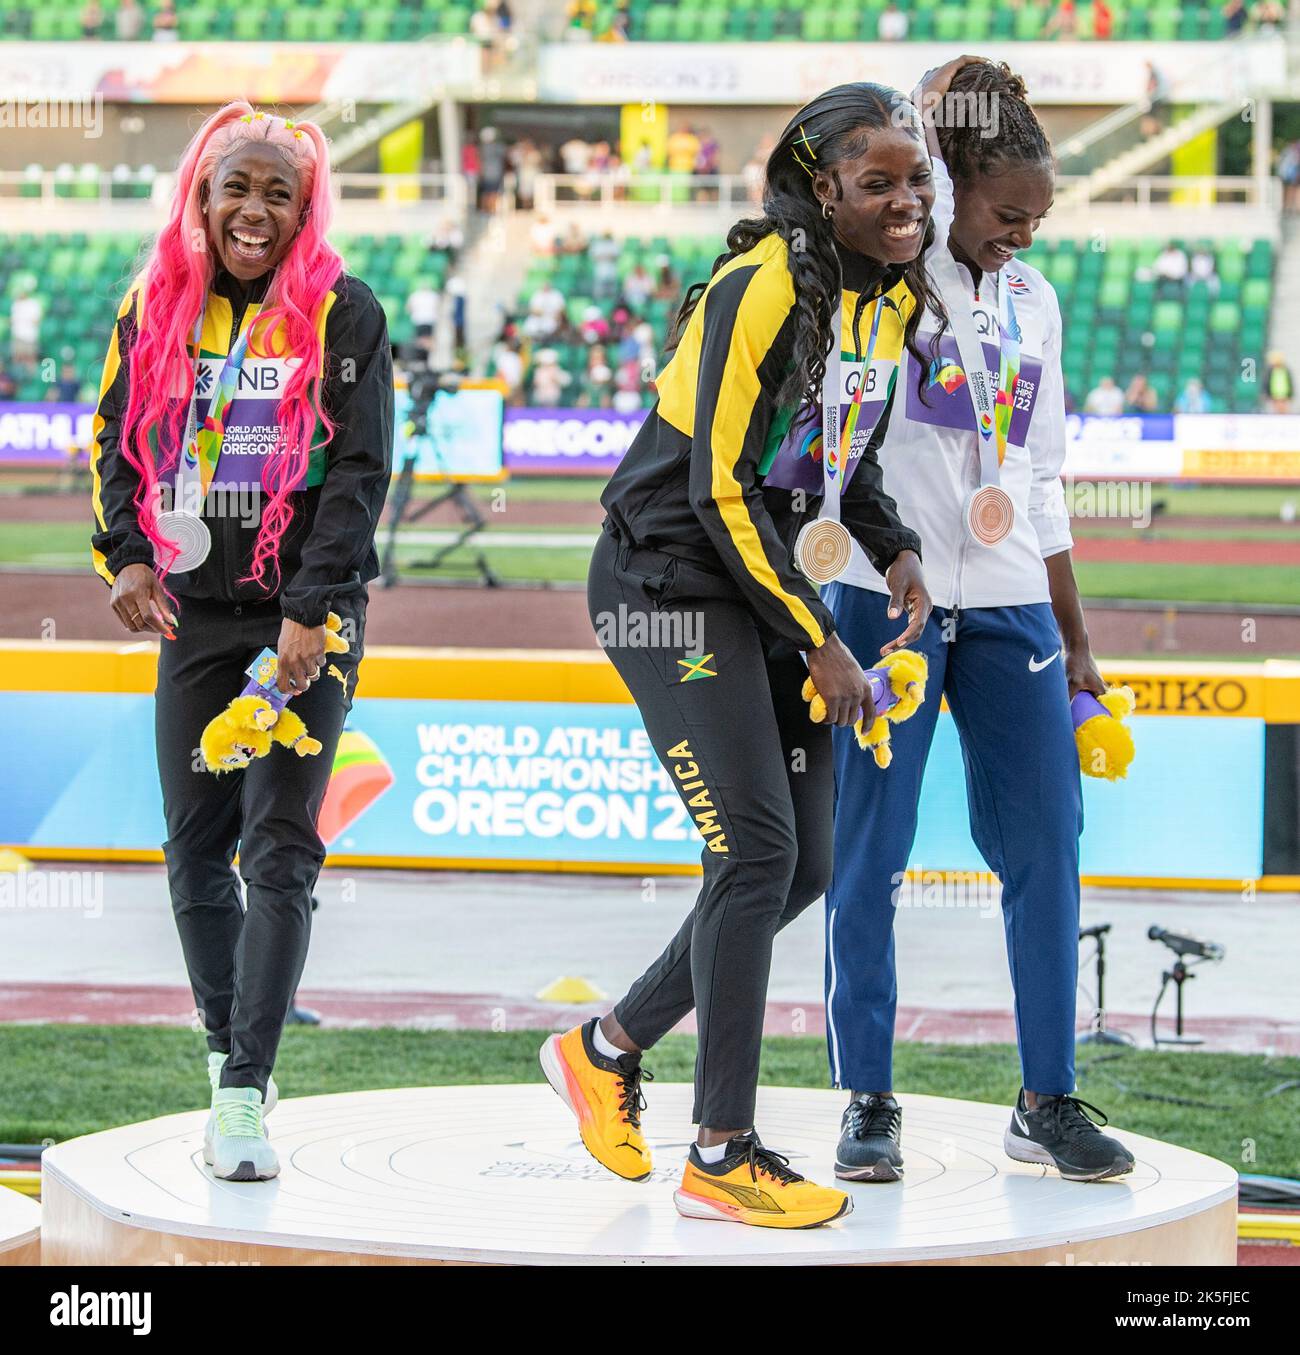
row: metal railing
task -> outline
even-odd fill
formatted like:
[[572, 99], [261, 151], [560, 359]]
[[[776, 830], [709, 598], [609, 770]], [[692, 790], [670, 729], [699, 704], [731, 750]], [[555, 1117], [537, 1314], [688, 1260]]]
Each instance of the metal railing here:
[[1231, 205], [1257, 207], [1274, 212], [1280, 208], [1280, 183], [1276, 178], [1259, 179], [1253, 176], [1135, 176], [1116, 185], [1103, 187], [1093, 194], [1088, 191], [1093, 176], [1085, 175], [1057, 175], [1056, 186], [1059, 195], [1069, 189], [1082, 195], [1075, 205], [1096, 204], [1128, 205], [1140, 208], [1164, 207], [1189, 208]]
[[[623, 170], [580, 175], [540, 175], [536, 181], [534, 204], [538, 211], [553, 213], [580, 208], [606, 208], [612, 211], [662, 207], [677, 211], [693, 209], [730, 209], [739, 214], [761, 210], [761, 201], [748, 178], [740, 175], [694, 176], [663, 174], [638, 174]], [[1090, 201], [1147, 208], [1157, 206], [1191, 207], [1231, 204], [1276, 209], [1279, 202], [1277, 180], [1242, 176], [1151, 176], [1137, 176], [1099, 191]], [[1091, 175], [1058, 175], [1057, 189], [1087, 190]]]
[[[36, 171], [0, 171], [0, 200], [27, 200], [61, 204], [81, 201], [118, 205], [146, 203], [169, 194], [173, 175], [151, 170], [116, 171], [102, 170], [92, 173], [68, 166]], [[442, 204], [459, 220], [464, 218], [469, 204], [465, 178], [459, 174], [423, 174], [335, 173], [332, 179], [340, 202], [373, 202], [396, 208]]]
[[756, 189], [750, 179], [742, 175], [695, 175], [660, 173], [639, 173], [625, 167], [615, 171], [584, 174], [549, 174], [536, 176], [533, 204], [537, 210], [548, 213], [572, 208], [625, 207], [639, 208], [733, 210], [739, 213], [751, 212], [761, 207], [761, 188]]

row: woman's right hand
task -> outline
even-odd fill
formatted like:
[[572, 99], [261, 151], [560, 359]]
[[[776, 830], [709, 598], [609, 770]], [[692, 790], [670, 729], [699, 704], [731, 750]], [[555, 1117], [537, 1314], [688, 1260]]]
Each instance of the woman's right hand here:
[[828, 724], [850, 727], [861, 717], [864, 705], [870, 701], [870, 690], [861, 665], [838, 637], [833, 635], [819, 647], [807, 652], [807, 663], [815, 688], [826, 704]]
[[913, 91], [912, 102], [921, 107], [921, 100], [924, 95], [941, 96], [948, 92], [952, 80], [956, 73], [966, 65], [982, 62], [988, 59], [969, 55], [962, 55], [937, 68], [933, 68], [925, 74]]
[[126, 628], [133, 633], [148, 631], [174, 638], [171, 629], [176, 623], [176, 616], [170, 612], [166, 595], [151, 566], [141, 563], [126, 565], [118, 573], [112, 586], [110, 601], [113, 609]]

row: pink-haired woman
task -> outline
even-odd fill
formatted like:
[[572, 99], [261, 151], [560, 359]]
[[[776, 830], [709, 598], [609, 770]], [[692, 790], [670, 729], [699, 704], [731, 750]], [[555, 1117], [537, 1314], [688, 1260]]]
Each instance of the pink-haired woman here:
[[[212, 1095], [204, 1155], [220, 1178], [266, 1180], [280, 1169], [262, 1122], [274, 1099], [272, 1066], [309, 946], [312, 889], [326, 853], [315, 827], [362, 655], [368, 581], [379, 574], [373, 539], [390, 478], [393, 413], [391, 352], [383, 309], [325, 240], [331, 213], [328, 154], [321, 131], [237, 103], [205, 121], [182, 157], [169, 219], [120, 308], [103, 373], [93, 449], [94, 568], [112, 586], [111, 606], [129, 631], [163, 634], [156, 690], [156, 744], [167, 833], [164, 849], [172, 903], [196, 1005], [207, 1032]], [[265, 646], [278, 654], [278, 687], [323, 746], [318, 756], [298, 757], [279, 747], [242, 769], [214, 776], [197, 755], [202, 728], [244, 687], [246, 670]], [[325, 661], [325, 621], [330, 610], [339, 613], [350, 649]], [[231, 863], [237, 850], [248, 901]]]

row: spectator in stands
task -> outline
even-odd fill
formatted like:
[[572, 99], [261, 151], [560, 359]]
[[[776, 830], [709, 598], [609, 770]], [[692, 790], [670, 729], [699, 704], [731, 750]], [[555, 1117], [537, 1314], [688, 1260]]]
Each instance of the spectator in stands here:
[[1117, 386], [1113, 378], [1108, 376], [1102, 378], [1085, 399], [1084, 413], [1101, 416], [1117, 416], [1123, 414], [1125, 398], [1124, 394]]
[[100, 38], [105, 18], [103, 9], [98, 0], [88, 0], [80, 15], [80, 24], [83, 39], [94, 40]]
[[592, 295], [599, 300], [614, 300], [619, 294], [618, 264], [622, 248], [607, 230], [596, 236], [589, 245], [588, 254], [592, 264]]
[[719, 174], [720, 146], [716, 138], [708, 128], [702, 128], [699, 134], [699, 140], [695, 159], [694, 172], [698, 175], [714, 175]]
[[537, 352], [532, 377], [532, 404], [543, 407], [555, 407], [561, 404], [565, 388], [571, 384], [572, 376], [560, 367], [556, 350], [552, 348], [543, 348]]
[[654, 295], [655, 300], [666, 301], [673, 301], [678, 297], [681, 287], [680, 280], [673, 270], [670, 256], [665, 254], [658, 257], [657, 264], [658, 271]]
[[174, 5], [174, 0], [160, 0], [152, 15], [152, 36], [155, 41], [175, 41], [178, 37], [178, 20]]
[[1077, 15], [1074, 0], [1062, 0], [1041, 30], [1043, 38], [1059, 38], [1071, 41], [1077, 34]]
[[622, 283], [622, 295], [629, 308], [633, 311], [641, 310], [654, 292], [654, 280], [647, 271], [643, 262], [639, 259]]
[[633, 413], [644, 405], [642, 364], [638, 358], [628, 358], [620, 362], [615, 379], [616, 388], [612, 402], [613, 408], [622, 413]]
[[1284, 188], [1283, 201], [1284, 210], [1294, 212], [1300, 202], [1300, 141], [1291, 141], [1278, 153], [1277, 172]]
[[883, 42], [906, 41], [909, 29], [909, 20], [907, 14], [903, 12], [893, 0], [888, 1], [878, 20], [877, 33], [878, 39]]
[[18, 388], [14, 378], [4, 366], [0, 363], [0, 402], [12, 401], [16, 399]]
[[556, 237], [555, 228], [549, 216], [541, 212], [534, 219], [529, 232], [532, 251], [535, 255], [546, 257], [553, 255], [556, 249]]
[[1185, 383], [1174, 403], [1175, 412], [1182, 414], [1203, 414], [1213, 412], [1213, 402], [1198, 378], [1190, 377]]
[[481, 164], [478, 197], [478, 209], [485, 213], [495, 212], [503, 186], [506, 169], [506, 148], [494, 126], [482, 129], [479, 140], [479, 151]]
[[588, 172], [592, 151], [591, 145], [580, 137], [574, 135], [560, 146], [560, 155], [564, 173], [570, 175], [583, 175]]
[[1293, 378], [1282, 352], [1275, 350], [1268, 353], [1264, 383], [1265, 393], [1265, 407], [1268, 412], [1280, 414], [1289, 414], [1291, 410], [1294, 388]]
[[49, 387], [54, 393], [53, 398], [64, 403], [72, 403], [77, 401], [83, 384], [74, 361], [69, 353], [65, 352], [60, 368], [59, 379]]
[[699, 139], [688, 124], [679, 124], [676, 130], [671, 133], [666, 144], [667, 168], [669, 173], [685, 175], [693, 174], [699, 149]]
[[579, 225], [576, 221], [571, 220], [563, 233], [558, 239], [556, 245], [557, 252], [566, 254], [581, 255], [585, 253], [587, 246], [587, 238]]
[[33, 373], [36, 365], [44, 307], [40, 298], [36, 295], [32, 284], [24, 280], [17, 289], [17, 293], [10, 307], [10, 325], [11, 359], [16, 370]]
[[454, 266], [464, 245], [464, 233], [460, 226], [450, 217], [443, 217], [429, 238], [428, 249], [431, 254], [445, 258], [449, 267]]
[[143, 29], [145, 15], [142, 7], [134, 0], [121, 0], [114, 18], [116, 38], [120, 41], [139, 41]]
[[1226, 34], [1231, 37], [1239, 34], [1245, 27], [1248, 16], [1245, 0], [1230, 0], [1220, 9], [1225, 22]]
[[610, 337], [610, 326], [600, 306], [593, 304], [585, 308], [578, 330], [582, 343], [593, 344], [603, 342]]
[[506, 404], [516, 405], [523, 403], [524, 381], [524, 361], [519, 351], [519, 340], [512, 338], [500, 338], [492, 349], [492, 370], [506, 384]]
[[594, 34], [594, 27], [597, 10], [596, 0], [568, 0], [566, 7], [566, 20], [565, 37], [569, 40], [590, 41]]
[[544, 156], [535, 142], [528, 137], [511, 146], [509, 158], [515, 178], [515, 191], [517, 203], [522, 210], [529, 211], [533, 209], [537, 176], [544, 172], [545, 164]]
[[1141, 122], [1141, 132], [1146, 137], [1152, 137], [1158, 134], [1164, 126], [1168, 110], [1168, 85], [1161, 71], [1150, 61], [1145, 63], [1147, 72], [1146, 93], [1148, 108]]
[[620, 0], [611, 17], [608, 29], [602, 37], [604, 41], [620, 42], [629, 40], [631, 18], [628, 0]]
[[444, 292], [444, 303], [448, 311], [454, 346], [458, 352], [466, 348], [467, 294], [465, 280], [457, 274], [448, 279]]
[[1189, 269], [1189, 261], [1186, 253], [1178, 243], [1171, 241], [1159, 253], [1153, 263], [1153, 270], [1156, 277], [1161, 280], [1182, 283], [1186, 281]]
[[1251, 11], [1251, 18], [1258, 32], [1268, 34], [1280, 32], [1285, 24], [1286, 12], [1283, 6], [1276, 0], [1261, 0]]
[[1220, 289], [1220, 281], [1217, 274], [1216, 262], [1214, 253], [1203, 246], [1195, 248], [1190, 259], [1188, 280], [1189, 286], [1199, 284], [1204, 286], [1211, 296], [1217, 296]]
[[525, 333], [532, 338], [549, 338], [557, 333], [566, 310], [566, 299], [552, 281], [548, 280], [532, 297], [529, 308], [529, 316], [525, 323]]
[[432, 347], [433, 337], [439, 314], [441, 303], [440, 295], [427, 280], [421, 280], [407, 297], [406, 310], [420, 346], [428, 352]]
[[586, 383], [592, 394], [593, 402], [600, 407], [609, 407], [612, 402], [614, 383], [614, 374], [609, 362], [607, 351], [603, 344], [598, 343], [592, 345], [588, 353], [586, 375]]
[[1130, 382], [1124, 394], [1124, 403], [1126, 412], [1140, 414], [1155, 413], [1158, 407], [1158, 396], [1145, 374], [1137, 374]]
[[766, 133], [742, 170], [748, 201], [756, 207], [761, 207], [763, 192], [766, 180], [766, 164], [775, 144], [774, 138]]
[[471, 201], [477, 202], [478, 186], [481, 169], [481, 157], [478, 147], [472, 139], [467, 137], [461, 145], [461, 171], [466, 180], [468, 194]]
[[1106, 0], [1093, 0], [1093, 35], [1096, 40], [1107, 40], [1111, 38], [1113, 33], [1113, 14]]

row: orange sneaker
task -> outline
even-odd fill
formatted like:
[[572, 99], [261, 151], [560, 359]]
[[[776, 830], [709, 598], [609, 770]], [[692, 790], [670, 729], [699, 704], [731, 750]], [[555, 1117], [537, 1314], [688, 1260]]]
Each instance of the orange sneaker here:
[[799, 1229], [817, 1227], [852, 1212], [852, 1196], [837, 1189], [818, 1186], [790, 1169], [787, 1158], [763, 1146], [754, 1131], [731, 1138], [721, 1162], [706, 1164], [692, 1144], [684, 1170], [682, 1182], [674, 1197], [678, 1213], [688, 1218], [734, 1221], [760, 1227]]
[[548, 1081], [577, 1117], [583, 1144], [600, 1164], [625, 1180], [642, 1181], [651, 1174], [652, 1160], [641, 1131], [639, 1115], [645, 1104], [641, 1091], [641, 1080], [652, 1080], [652, 1075], [641, 1068], [639, 1054], [622, 1054], [616, 1061], [605, 1057], [592, 1044], [594, 1019], [561, 1035], [551, 1035], [541, 1048], [539, 1059]]

